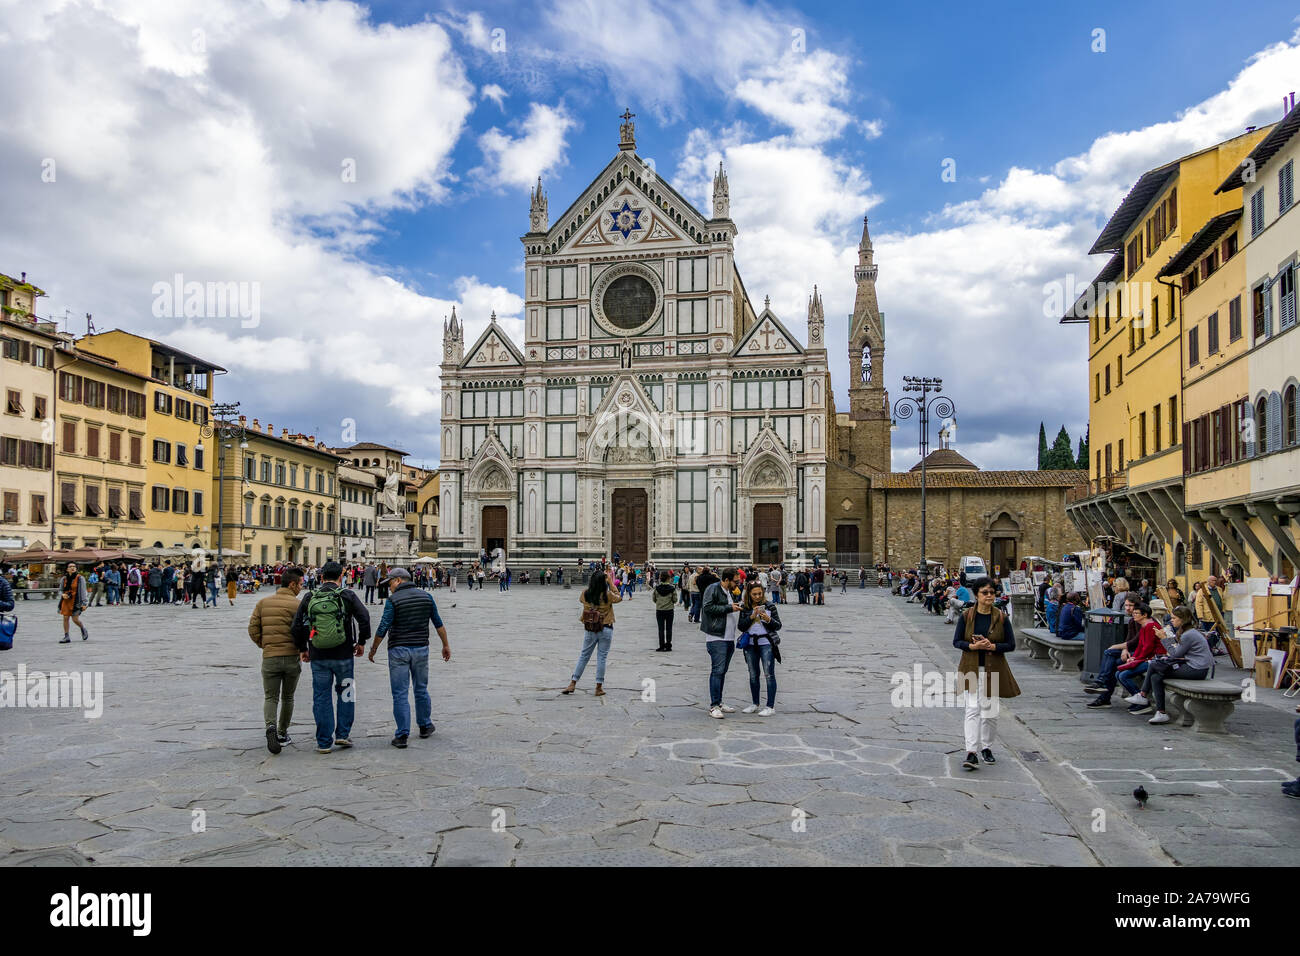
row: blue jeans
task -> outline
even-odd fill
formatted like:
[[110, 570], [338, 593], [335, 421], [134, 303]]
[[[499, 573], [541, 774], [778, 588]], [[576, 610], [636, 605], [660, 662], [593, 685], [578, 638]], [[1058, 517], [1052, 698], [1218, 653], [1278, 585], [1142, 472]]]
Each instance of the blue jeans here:
[[410, 685], [414, 685], [416, 719], [418, 727], [428, 727], [431, 723], [431, 701], [427, 690], [429, 657], [429, 647], [390, 646], [388, 656], [390, 684], [393, 700], [393, 713], [396, 725], [395, 736], [402, 737], [408, 736], [410, 731], [410, 718], [408, 692]]
[[[318, 747], [323, 749], [331, 747], [335, 739], [348, 739], [355, 714], [355, 683], [353, 677], [353, 658], [311, 660], [313, 702], [313, 714], [316, 725], [316, 738]], [[334, 702], [331, 698], [331, 691], [338, 697], [336, 725]]]
[[766, 677], [767, 692], [766, 703], [767, 707], [774, 707], [777, 686], [775, 677], [773, 647], [769, 644], [751, 645], [743, 649], [749, 673], [749, 680], [752, 700], [755, 705], [759, 705], [760, 687], [760, 660]]
[[710, 707], [722, 704], [722, 699], [725, 676], [735, 649], [734, 641], [715, 639], [706, 642], [706, 647], [710, 656], [712, 666], [709, 680], [710, 700]]
[[1136, 679], [1145, 674], [1148, 668], [1148, 662], [1145, 661], [1126, 671], [1118, 672], [1118, 680], [1131, 695], [1137, 693], [1143, 681]]
[[1097, 679], [1098, 683], [1105, 685], [1108, 694], [1114, 691], [1116, 680], [1116, 670], [1120, 661], [1122, 649], [1116, 649], [1106, 648], [1103, 653], [1103, 657]]
[[691, 594], [691, 603], [690, 610], [688, 614], [688, 620], [699, 622], [701, 607], [702, 594], [698, 591]]
[[213, 580], [208, 583], [209, 598], [212, 604], [216, 605], [218, 599], [219, 589], [217, 582]]
[[108, 584], [106, 588], [107, 594], [107, 600], [110, 605], [119, 603], [119, 589], [117, 585], [112, 584]]
[[582, 646], [571, 680], [576, 683], [581, 677], [595, 648], [597, 655], [596, 683], [603, 684], [605, 676], [606, 664], [612, 638], [613, 629], [610, 625], [597, 632], [593, 632], [584, 630]]

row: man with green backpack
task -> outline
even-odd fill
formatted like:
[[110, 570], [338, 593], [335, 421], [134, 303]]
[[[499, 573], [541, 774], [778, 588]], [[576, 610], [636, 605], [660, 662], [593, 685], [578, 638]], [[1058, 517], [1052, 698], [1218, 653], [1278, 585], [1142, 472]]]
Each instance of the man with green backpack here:
[[[317, 753], [328, 754], [334, 747], [349, 748], [353, 745], [349, 736], [355, 713], [355, 683], [353, 673], [353, 658], [362, 654], [370, 637], [371, 627], [367, 608], [352, 590], [341, 588], [342, 565], [335, 561], [328, 561], [321, 570], [322, 585], [302, 599], [292, 624], [291, 632], [304, 662], [310, 661], [312, 670], [313, 712], [316, 724]], [[337, 719], [332, 694], [337, 697]]]

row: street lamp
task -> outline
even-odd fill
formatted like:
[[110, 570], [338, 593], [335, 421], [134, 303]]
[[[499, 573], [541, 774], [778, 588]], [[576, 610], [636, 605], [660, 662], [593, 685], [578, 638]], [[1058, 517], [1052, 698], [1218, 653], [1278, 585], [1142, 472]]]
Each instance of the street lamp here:
[[[218, 571], [223, 567], [224, 533], [224, 470], [225, 450], [233, 447], [233, 442], [237, 437], [240, 449], [247, 449], [246, 432], [244, 426], [232, 420], [239, 407], [239, 402], [232, 403], [215, 403], [212, 407], [212, 419], [200, 429], [201, 437], [211, 437], [215, 434], [218, 439], [218, 458], [219, 468], [218, 491], [218, 533], [216, 561]], [[202, 440], [196, 446], [196, 450], [202, 450]]]
[[929, 415], [932, 410], [940, 419], [951, 418], [955, 413], [955, 404], [945, 396], [929, 399], [930, 392], [938, 395], [942, 388], [942, 378], [904, 376], [903, 391], [919, 393], [919, 397], [904, 396], [895, 403], [891, 429], [896, 430], [899, 421], [906, 421], [919, 411], [919, 447], [921, 458], [921, 557], [917, 572], [923, 574], [927, 570], [926, 533], [926, 460], [929, 448], [928, 435]]

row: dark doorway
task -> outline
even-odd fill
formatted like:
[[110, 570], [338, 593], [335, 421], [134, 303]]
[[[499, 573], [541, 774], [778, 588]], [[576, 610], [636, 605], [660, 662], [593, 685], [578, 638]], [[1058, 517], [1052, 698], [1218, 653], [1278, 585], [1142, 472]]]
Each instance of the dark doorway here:
[[754, 537], [754, 546], [753, 550], [755, 565], [762, 566], [783, 563], [783, 510], [780, 504], [765, 503], [755, 505], [753, 515]]
[[506, 549], [506, 540], [508, 525], [508, 510], [506, 506], [497, 505], [482, 507], [482, 547], [488, 551], [489, 555], [496, 548]]
[[644, 564], [648, 557], [648, 497], [645, 489], [616, 489], [612, 497], [611, 556], [616, 553], [623, 560]]
[[843, 524], [836, 527], [835, 541], [836, 563], [860, 563], [859, 552], [859, 529], [857, 525], [847, 525]]
[[1015, 538], [993, 538], [991, 544], [991, 561], [989, 571], [1005, 576], [1011, 571], [1018, 568], [1017, 553], [1017, 543]]

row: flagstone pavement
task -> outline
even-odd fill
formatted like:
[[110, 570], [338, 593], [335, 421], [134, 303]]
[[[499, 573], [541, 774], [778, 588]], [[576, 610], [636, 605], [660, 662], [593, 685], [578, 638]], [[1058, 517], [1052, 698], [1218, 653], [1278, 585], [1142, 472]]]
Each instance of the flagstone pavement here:
[[[577, 590], [529, 585], [509, 590], [434, 592], [450, 634], [452, 662], [430, 661], [436, 734], [401, 751], [388, 745], [393, 728], [384, 652], [356, 666], [358, 713], [351, 750], [315, 753], [309, 672], [299, 684], [291, 744], [277, 757], [264, 748], [259, 653], [245, 633], [253, 596], [211, 610], [168, 607], [92, 608], [85, 616], [92, 638], [62, 646], [53, 601], [20, 602], [16, 648], [0, 655], [0, 670], [102, 672], [104, 713], [95, 719], [74, 708], [0, 707], [0, 861], [12, 865], [338, 864], [357, 865], [1171, 865], [1294, 865], [1300, 845], [1300, 802], [1281, 798], [1278, 783], [1295, 776], [1291, 704], [1271, 691], [1237, 709], [1223, 738], [1088, 708], [1078, 682], [1017, 650], [1011, 660], [1024, 695], [1004, 705], [994, 765], [963, 772], [960, 709], [893, 705], [891, 676], [952, 668], [951, 627], [877, 588], [832, 594], [825, 608], [785, 606], [777, 714], [707, 717], [709, 662], [700, 633], [679, 607], [673, 653], [656, 653], [653, 605], [644, 592], [619, 605], [604, 698], [593, 697], [594, 658], [574, 696], [561, 696], [581, 641]], [[726, 701], [740, 709], [750, 697], [743, 655], [737, 652], [727, 679]], [[1141, 782], [1152, 798], [1139, 810], [1129, 793]]]

